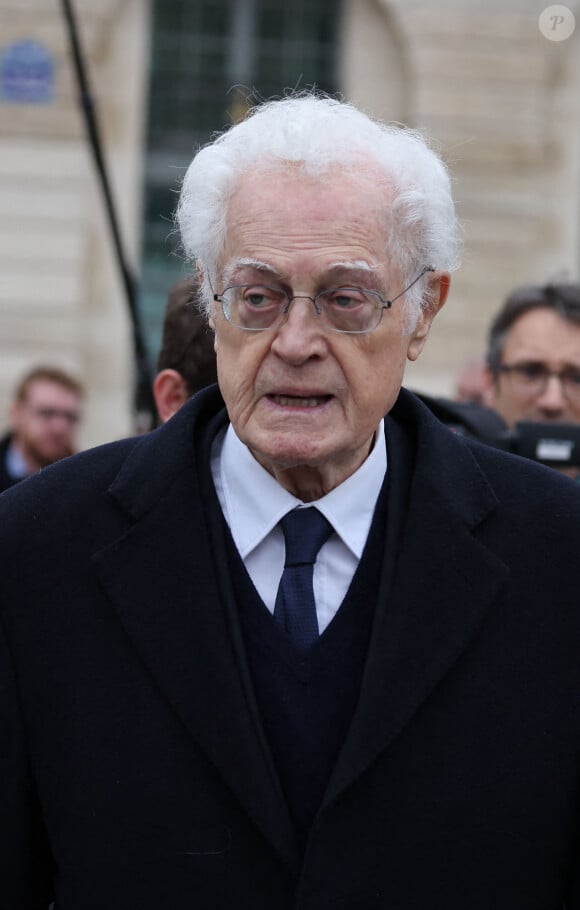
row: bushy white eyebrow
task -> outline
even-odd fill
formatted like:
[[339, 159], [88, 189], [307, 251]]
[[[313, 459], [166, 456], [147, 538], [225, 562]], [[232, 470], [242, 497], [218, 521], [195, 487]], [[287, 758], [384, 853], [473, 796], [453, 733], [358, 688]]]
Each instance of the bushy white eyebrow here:
[[365, 271], [370, 273], [374, 273], [380, 269], [380, 266], [376, 265], [371, 265], [364, 260], [347, 260], [343, 261], [339, 261], [332, 263], [328, 266], [328, 270], [350, 270]]
[[276, 277], [278, 280], [283, 281], [283, 276], [271, 264], [255, 259], [243, 257], [226, 265], [223, 271], [223, 279], [225, 286], [228, 286], [233, 275], [237, 269], [242, 267], [253, 268], [259, 271], [265, 271]]
[[[259, 271], [267, 272], [282, 282], [284, 277], [272, 264], [248, 257], [244, 257], [240, 259], [230, 263], [224, 268], [223, 277], [225, 286], [228, 286], [234, 272], [241, 267], [253, 268]], [[377, 265], [372, 265], [364, 260], [342, 260], [331, 263], [327, 267], [327, 271], [364, 271], [370, 274], [379, 271], [380, 267]]]

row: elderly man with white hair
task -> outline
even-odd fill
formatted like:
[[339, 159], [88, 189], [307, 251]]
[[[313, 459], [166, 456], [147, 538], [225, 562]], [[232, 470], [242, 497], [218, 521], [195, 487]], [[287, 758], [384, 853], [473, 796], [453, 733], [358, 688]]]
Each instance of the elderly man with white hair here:
[[578, 625], [580, 490], [555, 472], [455, 436], [402, 386], [405, 362], [419, 357], [434, 318], [445, 301], [458, 255], [457, 228], [446, 167], [418, 133], [374, 122], [349, 104], [308, 94], [267, 103], [197, 153], [185, 177], [178, 213], [183, 242], [201, 285], [204, 309], [215, 336], [219, 384], [194, 395], [167, 424], [145, 437], [113, 443], [50, 469], [0, 499], [0, 662], [1, 900], [7, 910], [126, 910], [372, 910], [579, 910], [580, 647]]

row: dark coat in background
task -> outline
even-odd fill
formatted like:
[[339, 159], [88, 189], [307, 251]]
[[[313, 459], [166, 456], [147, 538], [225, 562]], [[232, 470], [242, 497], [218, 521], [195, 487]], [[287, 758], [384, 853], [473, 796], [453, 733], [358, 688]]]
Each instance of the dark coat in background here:
[[146, 437], [107, 445], [50, 468], [0, 499], [0, 905], [3, 910], [44, 910], [55, 889], [57, 910], [291, 910], [561, 910], [580, 910], [578, 859], [580, 742], [580, 678], [579, 591], [580, 489], [557, 473], [458, 437], [441, 425], [414, 397], [404, 391], [387, 422], [389, 515], [397, 513], [397, 496], [406, 495], [402, 522], [387, 528], [383, 574], [359, 704], [311, 833], [305, 855], [300, 857], [256, 704], [237, 615], [236, 597], [225, 571], [225, 524], [218, 508], [209, 507], [208, 427], [223, 404], [214, 389], [196, 395], [168, 424]]
[[9, 433], [0, 438], [0, 493], [19, 482], [22, 478], [16, 478], [9, 474], [7, 468], [6, 459], [12, 436]]

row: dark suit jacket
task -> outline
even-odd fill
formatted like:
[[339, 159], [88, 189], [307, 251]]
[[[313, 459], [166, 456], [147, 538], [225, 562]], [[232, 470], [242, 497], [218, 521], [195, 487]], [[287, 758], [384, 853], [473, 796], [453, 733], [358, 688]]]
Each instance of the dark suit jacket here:
[[313, 828], [305, 856], [300, 858], [254, 697], [232, 590], [225, 570], [224, 519], [212, 505], [206, 450], [198, 444], [222, 403], [214, 389], [197, 395], [171, 422], [146, 437], [107, 445], [50, 468], [0, 498], [0, 907], [4, 910], [44, 910], [55, 889], [57, 910], [291, 910], [556, 910], [580, 907], [578, 868], [580, 734], [579, 562], [580, 489], [553, 471], [452, 435], [412, 396], [404, 392], [387, 422], [390, 509], [395, 513], [401, 477], [411, 482], [400, 526], [387, 530], [383, 575], [359, 704]]

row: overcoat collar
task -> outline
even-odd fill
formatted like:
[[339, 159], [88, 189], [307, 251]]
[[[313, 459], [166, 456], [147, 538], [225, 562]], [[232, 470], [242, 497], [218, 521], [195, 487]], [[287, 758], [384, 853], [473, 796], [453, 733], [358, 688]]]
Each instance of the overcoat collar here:
[[[229, 580], [223, 570], [225, 549], [219, 539], [227, 530], [220, 514], [207, 508], [209, 471], [207, 451], [193, 443], [226, 417], [216, 387], [198, 394], [167, 424], [138, 442], [108, 492], [127, 515], [127, 530], [94, 556], [97, 573], [138, 652], [180, 719], [223, 777], [247, 813], [290, 867], [297, 870], [299, 860], [293, 832], [256, 706]], [[397, 460], [414, 454], [406, 517], [395, 541], [387, 537], [381, 589], [359, 705], [327, 791], [324, 805], [329, 805], [388, 747], [463, 652], [478, 629], [508, 571], [476, 537], [477, 526], [495, 509], [495, 497], [469, 450], [434, 418], [411, 394], [403, 392], [386, 424], [391, 492], [408, 465]]]
[[[387, 531], [383, 569], [371, 642], [357, 711], [328, 788], [324, 805], [328, 806], [395, 740], [442, 679], [448, 674], [473, 640], [508, 576], [508, 567], [478, 539], [477, 528], [496, 511], [497, 498], [466, 443], [438, 422], [416, 397], [404, 391], [386, 421], [389, 466]], [[408, 490], [402, 503], [400, 488], [408, 479]], [[396, 505], [403, 514], [393, 515]]]

